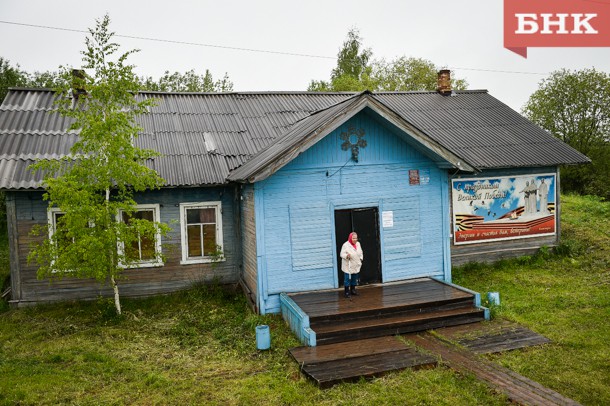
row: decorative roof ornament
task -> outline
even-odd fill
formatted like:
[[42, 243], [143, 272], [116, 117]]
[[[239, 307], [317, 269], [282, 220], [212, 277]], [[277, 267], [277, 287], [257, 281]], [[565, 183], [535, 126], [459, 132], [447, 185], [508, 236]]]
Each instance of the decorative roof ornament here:
[[353, 126], [349, 126], [347, 132], [341, 133], [340, 138], [344, 141], [340, 148], [345, 151], [351, 149], [352, 156], [352, 160], [358, 163], [359, 149], [362, 148], [366, 148], [368, 142], [364, 139], [365, 131], [361, 128], [357, 129]]

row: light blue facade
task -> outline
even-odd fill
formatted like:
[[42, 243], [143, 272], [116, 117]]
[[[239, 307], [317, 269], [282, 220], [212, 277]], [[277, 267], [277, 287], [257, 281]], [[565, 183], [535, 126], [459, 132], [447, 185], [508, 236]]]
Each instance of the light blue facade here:
[[[258, 293], [258, 307], [261, 313], [274, 313], [280, 310], [279, 293], [338, 288], [337, 254], [335, 247], [334, 212], [339, 209], [373, 207], [379, 210], [382, 283], [424, 276], [430, 276], [450, 281], [450, 246], [448, 182], [448, 173], [425, 155], [411, 146], [382, 118], [370, 110], [364, 109], [267, 179], [255, 184], [256, 230]], [[340, 148], [345, 138], [341, 137], [350, 127], [363, 130], [367, 145], [359, 150], [358, 163], [351, 159], [351, 151]], [[420, 184], [410, 184], [409, 170], [419, 170]], [[383, 213], [392, 215], [393, 225], [383, 224]]]

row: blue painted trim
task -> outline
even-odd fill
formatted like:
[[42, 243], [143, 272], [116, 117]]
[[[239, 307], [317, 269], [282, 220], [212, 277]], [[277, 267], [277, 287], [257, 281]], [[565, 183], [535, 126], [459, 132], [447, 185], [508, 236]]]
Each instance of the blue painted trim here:
[[333, 208], [337, 210], [350, 209], [367, 208], [371, 207], [375, 207], [379, 208], [381, 200], [361, 200], [363, 201], [356, 200], [356, 202], [352, 197], [344, 199], [348, 201], [343, 202], [343, 199], [338, 198], [336, 199], [332, 199]]
[[280, 293], [280, 306], [283, 319], [287, 322], [291, 329], [297, 336], [301, 343], [308, 346], [315, 347], [316, 345], [316, 334], [310, 327], [309, 316], [285, 293]]
[[[336, 238], [335, 213], [336, 207], [331, 200], [329, 203], [330, 216], [331, 220], [331, 224], [333, 231], [331, 234], [332, 246], [336, 248], [337, 244]], [[333, 249], [333, 268], [334, 272], [333, 277], [333, 284], [334, 288], [339, 288], [339, 282], [338, 271], [339, 273], [338, 264], [338, 252], [336, 252], [336, 249]]]
[[257, 305], [260, 314], [266, 314], [266, 305], [267, 293], [266, 289], [267, 275], [266, 265], [265, 244], [264, 224], [265, 220], [264, 211], [264, 195], [263, 182], [254, 183], [255, 224], [256, 232], [257, 268]]
[[378, 221], [379, 239], [380, 249], [381, 283], [384, 283], [386, 279], [384, 274], [385, 270], [384, 264], [386, 264], [385, 257], [385, 238], [383, 224], [383, 214], [384, 200], [380, 198], [378, 205]]
[[443, 254], [443, 261], [444, 279], [447, 283], [452, 281], [451, 266], [451, 231], [453, 228], [451, 222], [449, 198], [449, 190], [450, 184], [447, 172], [447, 178], [441, 180], [440, 185], [441, 183], [442, 221], [442, 228]]
[[480, 293], [477, 292], [466, 288], [459, 285], [454, 284], [450, 282], [445, 281], [435, 277], [431, 278], [434, 279], [444, 284], [465, 292], [474, 295], [474, 305], [477, 307], [482, 308], [481, 305], [481, 300]]

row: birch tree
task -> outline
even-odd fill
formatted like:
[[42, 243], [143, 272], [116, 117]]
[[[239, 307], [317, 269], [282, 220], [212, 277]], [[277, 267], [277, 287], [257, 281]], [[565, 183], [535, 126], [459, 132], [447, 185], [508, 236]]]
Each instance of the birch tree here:
[[[373, 50], [364, 47], [363, 39], [356, 28], [352, 28], [348, 33], [347, 37], [337, 55], [337, 65], [331, 72], [330, 81], [319, 80], [312, 80], [308, 87], [308, 91], [336, 92], [341, 91], [361, 91], [365, 90], [378, 91], [434, 91], [437, 87], [437, 78], [438, 72], [441, 68], [428, 60], [420, 58], [402, 56], [392, 60], [378, 59], [373, 58]], [[455, 90], [465, 90], [468, 86], [466, 80], [453, 77], [451, 87]]]
[[[137, 50], [120, 53], [118, 44], [112, 41], [114, 33], [109, 31], [110, 19], [107, 15], [96, 23], [86, 40], [86, 49], [82, 52], [84, 73], [74, 76], [71, 68], [61, 67], [62, 87], [57, 90], [57, 112], [73, 120], [68, 132], [78, 136], [68, 156], [38, 162], [32, 168], [44, 174], [45, 198], [48, 202], [50, 210], [55, 210], [52, 227], [39, 227], [36, 232], [46, 235], [44, 242], [31, 250], [29, 259], [39, 264], [38, 277], [52, 279], [71, 278], [93, 278], [112, 287], [116, 311], [121, 314], [119, 284], [123, 271], [141, 261], [142, 246], [151, 255], [160, 260], [161, 252], [150, 245], [169, 230], [167, 225], [137, 216], [133, 193], [158, 188], [164, 184], [164, 180], [153, 170], [143, 164], [158, 153], [136, 147], [134, 143], [141, 129], [136, 124], [135, 118], [154, 104], [154, 99], [137, 97], [138, 80], [127, 58]], [[78, 98], [72, 97], [73, 89], [85, 89], [77, 92]]]

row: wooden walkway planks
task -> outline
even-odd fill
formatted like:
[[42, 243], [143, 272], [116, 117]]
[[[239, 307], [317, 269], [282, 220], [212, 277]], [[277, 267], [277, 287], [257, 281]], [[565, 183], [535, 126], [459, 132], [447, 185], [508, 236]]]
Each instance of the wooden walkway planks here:
[[419, 368], [437, 365], [436, 358], [418, 351], [408, 346], [398, 338], [394, 336], [386, 336], [377, 338], [325, 345], [316, 347], [300, 347], [291, 349], [290, 353], [301, 366], [301, 371], [308, 377], [313, 380], [322, 388], [326, 388], [341, 382], [352, 382], [360, 379], [380, 376], [388, 372], [409, 368]]
[[551, 340], [526, 328], [515, 323], [503, 320], [498, 320], [491, 322], [472, 324], [443, 328], [436, 330], [440, 335], [465, 347], [477, 354], [493, 353], [545, 344], [549, 343]]
[[573, 400], [565, 397], [560, 394], [510, 370], [499, 365], [478, 357], [471, 352], [465, 351], [449, 345], [429, 334], [419, 334], [405, 335], [404, 337], [418, 346], [441, 356], [442, 360], [452, 368], [459, 371], [472, 373], [492, 387], [506, 394], [511, 401], [526, 405], [580, 405]]

